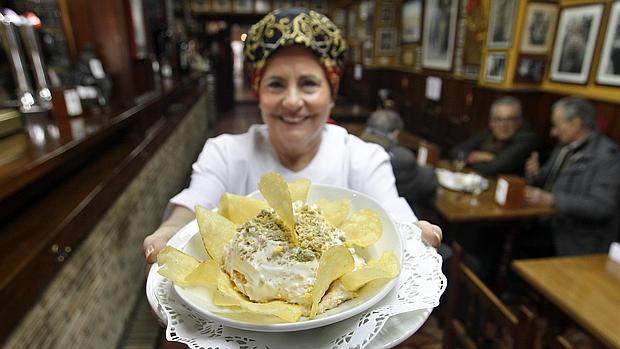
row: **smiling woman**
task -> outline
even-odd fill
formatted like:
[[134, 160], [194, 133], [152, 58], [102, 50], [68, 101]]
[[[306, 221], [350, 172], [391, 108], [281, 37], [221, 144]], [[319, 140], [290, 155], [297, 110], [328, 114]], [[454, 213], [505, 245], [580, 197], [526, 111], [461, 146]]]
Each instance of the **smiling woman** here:
[[[339, 84], [346, 44], [339, 29], [324, 15], [304, 8], [290, 8], [272, 12], [252, 27], [245, 42], [244, 54], [252, 75], [252, 86], [258, 97], [263, 125], [253, 125], [244, 135], [224, 135], [208, 140], [194, 165], [189, 187], [171, 199], [168, 218], [157, 231], [144, 239], [144, 252], [148, 262], [154, 262], [157, 254], [174, 234], [194, 217], [193, 209], [198, 205], [212, 209], [218, 206], [219, 199], [224, 192], [240, 195], [246, 195], [255, 191], [260, 178], [265, 172], [276, 171], [287, 181], [305, 178], [319, 184], [327, 184], [355, 190], [367, 194], [377, 200], [397, 221], [409, 222], [417, 220], [406, 201], [398, 195], [389, 156], [381, 146], [365, 142], [338, 126], [325, 124], [332, 109]], [[438, 247], [440, 240], [439, 227], [422, 222], [423, 237], [433, 245]]]

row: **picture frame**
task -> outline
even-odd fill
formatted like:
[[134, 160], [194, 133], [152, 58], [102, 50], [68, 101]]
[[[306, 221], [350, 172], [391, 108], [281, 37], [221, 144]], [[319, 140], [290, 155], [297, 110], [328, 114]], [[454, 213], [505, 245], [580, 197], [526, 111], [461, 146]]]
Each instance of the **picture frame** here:
[[494, 0], [491, 4], [487, 41], [487, 47], [495, 49], [504, 48], [511, 48], [512, 43], [515, 20], [517, 16], [518, 0]]
[[552, 81], [582, 84], [586, 83], [588, 79], [601, 19], [604, 7], [603, 3], [588, 5], [563, 8], [560, 14], [553, 52], [549, 77]]
[[379, 18], [382, 25], [389, 25], [393, 24], [395, 20], [396, 14], [395, 4], [391, 1], [387, 0], [385, 0], [381, 2], [380, 14]]
[[254, 9], [255, 13], [263, 14], [267, 13], [271, 11], [271, 7], [270, 2], [269, 0], [255, 0], [254, 3]]
[[251, 0], [234, 0], [233, 3], [233, 12], [236, 13], [252, 13], [253, 11], [253, 1]]
[[615, 86], [620, 86], [620, 2], [615, 2], [611, 7], [606, 33], [596, 78], [597, 83]]
[[538, 83], [542, 82], [544, 76], [547, 60], [546, 56], [528, 55], [519, 55], [515, 71], [513, 80], [516, 82], [529, 83]]
[[553, 33], [557, 20], [559, 9], [556, 4], [550, 3], [528, 3], [526, 10], [526, 17], [522, 34], [520, 48], [520, 52], [528, 54], [546, 54], [549, 50]]
[[409, 0], [402, 5], [401, 20], [402, 25], [401, 38], [402, 43], [416, 43], [421, 40], [422, 26], [422, 0]]
[[426, 1], [424, 9], [424, 21], [423, 40], [422, 44], [423, 50], [422, 65], [424, 68], [448, 71], [452, 70], [452, 65], [456, 32], [456, 25], [458, 14], [458, 0], [444, 0], [440, 1]]
[[231, 1], [229, 0], [212, 0], [212, 11], [217, 12], [231, 12]]
[[507, 66], [506, 57], [506, 52], [491, 52], [487, 54], [485, 69], [485, 81], [490, 82], [497, 83], [501, 83], [505, 81], [506, 70]]
[[397, 34], [396, 29], [392, 28], [379, 28], [376, 33], [376, 53], [380, 56], [394, 56], [397, 43]]

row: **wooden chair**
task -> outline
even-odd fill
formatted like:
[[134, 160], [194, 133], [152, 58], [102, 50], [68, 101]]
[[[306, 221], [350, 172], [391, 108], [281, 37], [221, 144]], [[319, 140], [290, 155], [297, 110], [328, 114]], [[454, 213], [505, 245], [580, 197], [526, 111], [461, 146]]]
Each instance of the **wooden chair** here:
[[574, 347], [564, 336], [560, 335], [559, 335], [555, 337], [554, 341], [551, 346], [552, 349], [573, 349]]
[[468, 349], [481, 348], [525, 348], [530, 349], [535, 339], [535, 332], [534, 313], [524, 306], [519, 306], [517, 315], [506, 306], [474, 273], [463, 261], [464, 252], [458, 243], [454, 243], [452, 260], [450, 267], [448, 283], [447, 304], [444, 321], [444, 329], [443, 348], [464, 348]]

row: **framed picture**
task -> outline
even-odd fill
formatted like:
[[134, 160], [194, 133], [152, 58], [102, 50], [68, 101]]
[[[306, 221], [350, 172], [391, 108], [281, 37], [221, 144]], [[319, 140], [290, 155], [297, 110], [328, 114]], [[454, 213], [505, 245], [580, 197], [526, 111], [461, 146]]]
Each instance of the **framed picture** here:
[[215, 12], [230, 12], [231, 10], [231, 2], [228, 0], [212, 0], [212, 10]]
[[252, 13], [253, 9], [253, 4], [252, 0], [236, 0], [233, 2], [234, 8], [233, 12], [238, 13]]
[[517, 62], [517, 65], [514, 76], [514, 82], [538, 83], [542, 82], [544, 74], [546, 63], [546, 56], [536, 56], [520, 55]]
[[390, 25], [394, 23], [396, 14], [395, 11], [395, 6], [393, 2], [385, 0], [381, 2], [381, 13], [380, 18], [381, 24], [385, 24]]
[[517, 16], [518, 0], [492, 0], [489, 18], [489, 25], [487, 41], [487, 46], [490, 48], [509, 48], [511, 45], [514, 27], [514, 21]]
[[485, 67], [485, 80], [489, 82], [500, 83], [505, 80], [506, 64], [506, 53], [502, 52], [490, 52], [487, 56]]
[[581, 6], [565, 8], [561, 11], [551, 64], [550, 77], [554, 81], [574, 83], [587, 83], [589, 72], [604, 5], [602, 4], [595, 4], [593, 5]]
[[255, 0], [254, 3], [254, 9], [255, 13], [264, 14], [262, 13], [267, 13], [271, 10], [270, 1], [268, 0]]
[[456, 29], [456, 22], [458, 15], [458, 0], [443, 0], [439, 1], [426, 1], [424, 11], [423, 53], [422, 66], [426, 68], [449, 71], [452, 67]]
[[411, 0], [404, 3], [402, 7], [401, 17], [402, 29], [402, 43], [412, 43], [419, 42], [421, 38], [422, 18], [422, 0]]
[[289, 8], [293, 6], [293, 1], [289, 0], [273, 0], [272, 2], [274, 10], [275, 9]]
[[597, 78], [597, 82], [603, 84], [607, 84], [616, 86], [620, 86], [620, 2], [616, 2], [612, 5], [605, 37], [605, 40], [598, 68]]
[[546, 3], [528, 3], [526, 11], [526, 17], [524, 29], [522, 34], [520, 50], [522, 53], [535, 54], [543, 54], [547, 53], [550, 47], [552, 34], [557, 20], [558, 9], [556, 4]]
[[397, 36], [396, 30], [393, 28], [381, 28], [377, 31], [376, 35], [377, 45], [376, 43], [377, 50], [377, 54], [381, 56], [390, 56], [394, 55], [396, 46]]

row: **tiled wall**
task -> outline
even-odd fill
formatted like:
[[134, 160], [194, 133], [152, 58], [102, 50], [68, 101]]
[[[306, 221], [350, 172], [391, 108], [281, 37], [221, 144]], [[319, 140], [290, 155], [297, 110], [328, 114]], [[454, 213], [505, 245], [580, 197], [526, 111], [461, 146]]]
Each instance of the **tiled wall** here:
[[137, 297], [144, 286], [145, 266], [142, 250], [143, 237], [157, 228], [168, 199], [185, 186], [190, 168], [204, 142], [207, 132], [207, 99], [204, 95], [194, 106], [188, 115], [127, 188], [71, 257], [37, 303], [28, 313], [5, 343], [5, 348], [115, 348]]

